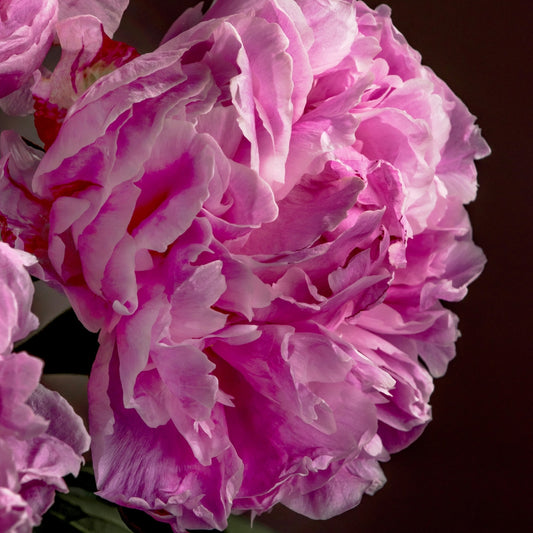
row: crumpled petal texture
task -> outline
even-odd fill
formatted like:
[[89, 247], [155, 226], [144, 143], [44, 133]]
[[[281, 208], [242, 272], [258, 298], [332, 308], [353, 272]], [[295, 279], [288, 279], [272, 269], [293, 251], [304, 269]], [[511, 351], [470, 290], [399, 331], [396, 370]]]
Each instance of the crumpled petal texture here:
[[58, 0], [3, 0], [0, 4], [0, 99], [19, 89], [28, 81], [35, 70], [39, 68], [52, 43], [54, 25], [57, 19]]
[[97, 17], [102, 23], [107, 36], [112, 37], [119, 25], [122, 16], [129, 3], [129, 0], [59, 0], [59, 18], [60, 20], [80, 15], [84, 15], [88, 14]]
[[43, 362], [25, 352], [0, 356], [0, 530], [12, 533], [29, 532], [41, 522], [41, 517], [53, 503], [56, 491], [69, 492], [63, 478], [68, 474], [77, 475], [83, 461], [82, 454], [89, 449], [89, 437], [82, 420], [63, 397], [39, 384]]
[[6, 243], [0, 242], [0, 299], [2, 311], [0, 315], [0, 355], [6, 355], [13, 350], [14, 343], [24, 338], [33, 330], [37, 328], [38, 324], [37, 317], [31, 313], [31, 307], [34, 291], [33, 283], [25, 268], [36, 264], [36, 258], [25, 252], [11, 248]]
[[100, 77], [139, 55], [133, 48], [123, 43], [110, 39], [105, 32], [103, 23], [93, 15], [80, 15], [57, 23], [55, 28], [57, 39], [62, 49], [62, 55], [52, 73], [48, 72], [42, 75], [39, 80], [32, 88], [32, 96], [34, 103], [36, 129], [46, 149], [51, 145], [55, 138], [68, 109], [85, 90]]
[[43, 71], [42, 64], [56, 36], [56, 23], [64, 19], [86, 15], [96, 17], [109, 38], [113, 35], [130, 0], [3, 0], [0, 4], [0, 108], [10, 115], [25, 115], [33, 112], [33, 104], [31, 94], [32, 87], [39, 79]]
[[6, 240], [37, 255], [44, 278], [63, 287], [85, 327], [100, 332], [100, 347], [90, 380], [90, 414], [95, 470], [101, 495], [122, 505], [142, 509], [181, 532], [186, 529], [225, 528], [230, 511], [263, 513], [279, 502], [310, 517], [325, 519], [351, 508], [386, 482], [379, 463], [417, 438], [431, 418], [430, 398], [434, 377], [442, 375], [454, 354], [458, 320], [440, 301], [459, 301], [485, 265], [484, 254], [474, 244], [464, 204], [474, 200], [477, 185], [474, 161], [490, 152], [467, 108], [433, 72], [420, 64], [420, 57], [393, 26], [386, 6], [371, 11], [363, 2], [303, 0], [220, 0], [204, 15], [194, 7], [176, 21], [157, 50], [134, 59], [99, 79], [69, 106], [56, 137], [44, 154], [26, 146], [10, 131], [0, 138], [0, 204]]
[[82, 455], [89, 447], [89, 437], [82, 420], [63, 397], [39, 384], [43, 365], [42, 361], [23, 352], [11, 353], [13, 342], [20, 339], [37, 326], [37, 318], [29, 312], [34, 288], [26, 268], [36, 262], [35, 258], [24, 252], [10, 248], [6, 243], [0, 242], [0, 338], [2, 342], [0, 354], [0, 530], [7, 533], [28, 533], [41, 522], [41, 517], [52, 504], [56, 490], [67, 492], [67, 487], [63, 479], [66, 474], [77, 474], [83, 460]]

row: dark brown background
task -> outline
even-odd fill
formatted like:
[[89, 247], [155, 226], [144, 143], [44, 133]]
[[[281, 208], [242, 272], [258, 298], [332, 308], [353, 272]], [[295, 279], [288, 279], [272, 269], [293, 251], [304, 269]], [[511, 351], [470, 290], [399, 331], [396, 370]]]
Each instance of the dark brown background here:
[[[489, 260], [483, 275], [473, 284], [465, 301], [455, 306], [463, 336], [458, 343], [457, 355], [445, 377], [439, 380], [432, 399], [434, 419], [422, 437], [408, 449], [393, 457], [384, 467], [389, 483], [373, 497], [366, 497], [357, 509], [326, 522], [313, 522], [277, 506], [271, 514], [260, 518], [281, 532], [397, 533], [516, 532], [533, 524], [532, 471], [531, 361], [532, 299], [530, 276], [531, 249], [533, 137], [531, 133], [533, 3], [527, 0], [510, 3], [475, 0], [389, 0], [394, 23], [413, 46], [421, 52], [424, 61], [463, 99], [475, 115], [494, 154], [478, 163], [480, 188], [477, 201], [469, 207], [476, 242], [483, 247]], [[127, 13], [127, 29], [116, 36], [136, 42], [144, 52], [149, 50], [184, 6], [197, 3], [172, 0], [132, 0]], [[373, 8], [380, 2], [368, 2]]]

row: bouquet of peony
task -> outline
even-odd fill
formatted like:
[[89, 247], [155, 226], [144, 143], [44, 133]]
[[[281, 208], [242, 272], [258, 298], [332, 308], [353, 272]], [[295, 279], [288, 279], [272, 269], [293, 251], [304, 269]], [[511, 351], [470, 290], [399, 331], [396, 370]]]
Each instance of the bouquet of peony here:
[[[0, 134], [1, 317], [0, 400], [0, 529], [27, 532], [49, 506], [55, 489], [64, 490], [63, 474], [76, 471], [88, 443], [84, 428], [62, 398], [39, 387], [39, 361], [23, 353], [12, 354], [13, 341], [24, 337], [35, 322], [29, 310], [29, 273], [64, 293], [82, 324], [100, 337], [88, 385], [90, 449], [99, 496], [124, 507], [142, 510], [175, 530], [226, 528], [229, 515], [250, 511], [253, 518], [280, 503], [310, 518], [326, 519], [352, 508], [386, 482], [379, 463], [416, 440], [432, 417], [429, 401], [434, 377], [442, 376], [455, 353], [457, 317], [440, 302], [461, 300], [484, 266], [484, 254], [474, 243], [465, 204], [476, 198], [475, 160], [490, 152], [467, 108], [427, 66], [392, 24], [389, 8], [350, 0], [222, 0], [190, 8], [176, 20], [153, 52], [140, 54], [129, 45], [112, 39], [128, 0], [2, 0], [0, 7], [0, 107], [10, 115], [32, 113], [41, 144], [31, 143], [12, 130]], [[42, 63], [52, 45], [62, 50], [53, 70]], [[72, 423], [57, 427], [54, 410], [62, 410]], [[45, 452], [55, 466], [29, 465]]]

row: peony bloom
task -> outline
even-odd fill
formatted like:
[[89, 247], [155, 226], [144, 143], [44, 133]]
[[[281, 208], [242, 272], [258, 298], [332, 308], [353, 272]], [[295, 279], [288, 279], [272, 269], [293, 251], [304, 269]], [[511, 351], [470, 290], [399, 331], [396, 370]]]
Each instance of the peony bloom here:
[[81, 454], [89, 449], [89, 437], [81, 419], [58, 393], [49, 390], [39, 384], [43, 364], [40, 360], [25, 353], [11, 353], [14, 341], [20, 340], [37, 325], [36, 317], [29, 312], [33, 290], [32, 280], [25, 269], [36, 261], [27, 253], [11, 249], [6, 243], [0, 243], [0, 361], [0, 531], [8, 533], [20, 533], [29, 532], [40, 523], [42, 514], [52, 505], [56, 489], [66, 493], [67, 487], [62, 478], [69, 473], [77, 474], [82, 460]]
[[0, 9], [0, 99], [23, 87], [42, 63], [52, 43], [54, 25], [57, 19], [58, 0], [1, 0]]
[[[465, 105], [420, 60], [391, 23], [388, 7], [371, 10], [363, 2], [303, 0], [220, 0], [203, 16], [199, 7], [189, 10], [172, 26], [158, 50], [123, 63], [67, 103], [64, 118], [51, 125], [46, 154], [28, 147], [10, 131], [0, 137], [0, 202], [4, 239], [37, 255], [44, 278], [63, 287], [84, 325], [100, 334], [101, 344], [90, 379], [90, 414], [95, 471], [101, 495], [122, 505], [143, 509], [180, 532], [188, 528], [224, 528], [230, 511], [262, 513], [279, 502], [310, 517], [327, 518], [357, 505], [363, 494], [375, 492], [385, 481], [378, 462], [411, 443], [429, 422], [433, 376], [442, 375], [454, 353], [457, 319], [440, 301], [459, 301], [484, 265], [484, 255], [473, 243], [464, 204], [474, 199], [476, 190], [475, 160], [489, 151]], [[60, 68], [54, 83], [66, 85], [80, 73]]]

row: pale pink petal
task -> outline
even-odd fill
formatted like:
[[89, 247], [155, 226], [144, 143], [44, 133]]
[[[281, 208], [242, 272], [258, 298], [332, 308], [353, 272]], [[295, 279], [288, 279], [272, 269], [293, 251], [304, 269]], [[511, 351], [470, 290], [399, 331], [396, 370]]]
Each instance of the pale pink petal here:
[[6, 243], [0, 243], [0, 269], [2, 273], [0, 279], [0, 307], [3, 311], [0, 315], [0, 354], [7, 354], [11, 351], [15, 342], [24, 338], [33, 330], [37, 328], [38, 324], [37, 317], [31, 313], [31, 307], [34, 289], [26, 267], [33, 265], [36, 261], [34, 257], [24, 252], [10, 248]]
[[52, 43], [53, 35], [53, 28], [57, 18], [58, 0], [4, 0], [0, 7], [0, 99], [22, 87], [39, 67], [44, 59]]
[[59, 8], [59, 20], [80, 15], [88, 14], [97, 17], [101, 22], [108, 36], [111, 37], [118, 27], [122, 16], [130, 0], [58, 0]]
[[12, 528], [15, 524], [20, 528], [6, 531], [21, 531], [39, 524], [42, 516], [53, 503], [56, 490], [67, 492], [67, 486], [62, 478], [68, 474], [77, 474], [83, 461], [81, 454], [88, 450], [90, 440], [81, 418], [75, 414], [72, 408], [58, 393], [47, 390], [39, 384], [43, 362], [22, 352], [0, 357], [0, 441], [1, 445], [0, 462], [0, 515]]
[[308, 52], [314, 76], [318, 75], [339, 63], [349, 52], [357, 33], [357, 23], [352, 2], [345, 1], [329, 0], [322, 2], [317, 2], [313, 0], [303, 0], [298, 3], [313, 33], [314, 41]]
[[22, 439], [31, 438], [45, 431], [48, 425], [45, 419], [35, 415], [34, 410], [26, 403], [37, 386], [42, 370], [43, 362], [25, 353], [18, 354], [7, 354], [0, 359], [0, 392], [1, 396], [0, 411], [0, 431], [2, 436], [13, 435], [17, 438]]

